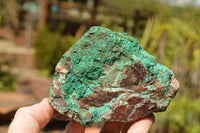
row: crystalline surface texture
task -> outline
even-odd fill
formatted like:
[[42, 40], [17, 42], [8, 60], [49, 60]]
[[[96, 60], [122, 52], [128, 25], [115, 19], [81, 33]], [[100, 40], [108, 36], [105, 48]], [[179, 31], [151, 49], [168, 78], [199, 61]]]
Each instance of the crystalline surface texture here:
[[49, 98], [51, 106], [56, 110], [56, 117], [63, 120], [73, 119], [85, 125], [102, 121], [119, 121], [123, 122], [134, 121], [149, 115], [153, 112], [164, 111], [167, 107], [171, 99], [173, 99], [179, 87], [179, 83], [174, 77], [173, 72], [165, 66], [157, 63], [155, 58], [144, 50], [137, 40], [126, 33], [120, 33], [122, 32], [115, 33], [105, 28], [99, 27], [92, 27], [88, 32], [84, 34], [80, 40], [73, 45], [73, 47], [66, 52], [57, 64], [52, 85], [50, 89], [50, 96]]

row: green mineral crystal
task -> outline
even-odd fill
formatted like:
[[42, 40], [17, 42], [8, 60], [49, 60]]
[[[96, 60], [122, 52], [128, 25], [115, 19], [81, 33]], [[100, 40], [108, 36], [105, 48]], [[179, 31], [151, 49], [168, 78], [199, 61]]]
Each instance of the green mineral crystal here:
[[155, 57], [154, 57], [146, 52], [139, 43], [138, 40], [130, 36], [126, 33], [119, 32], [115, 33], [105, 28], [99, 27], [92, 27], [88, 32], [84, 34], [80, 40], [73, 45], [73, 47], [66, 52], [57, 64], [52, 85], [50, 89], [50, 96], [49, 98], [51, 106], [55, 109], [57, 118], [64, 120], [68, 120], [73, 119], [85, 125], [102, 121], [115, 121], [128, 122], [137, 120], [149, 115], [154, 112], [163, 111], [166, 109], [171, 99], [173, 99], [179, 87], [179, 83], [174, 77], [173, 72], [165, 66], [157, 63]]

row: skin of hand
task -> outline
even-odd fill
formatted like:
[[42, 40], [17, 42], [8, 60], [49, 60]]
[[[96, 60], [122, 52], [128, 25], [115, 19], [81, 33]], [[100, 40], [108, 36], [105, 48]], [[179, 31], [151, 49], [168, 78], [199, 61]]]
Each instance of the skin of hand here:
[[[18, 109], [14, 117], [13, 121], [12, 121], [8, 130], [8, 133], [39, 133], [42, 128], [47, 124], [53, 115], [53, 108], [49, 105], [48, 98], [45, 98], [39, 103], [31, 106], [25, 107]], [[155, 120], [154, 115], [149, 115], [151, 116], [146, 117], [135, 122], [130, 122], [126, 123], [120, 122], [105, 122], [105, 123], [102, 129], [88, 128], [73, 120], [70, 121], [67, 125], [64, 132], [62, 133], [100, 133], [120, 133], [121, 130], [121, 133], [148, 133], [151, 127]]]

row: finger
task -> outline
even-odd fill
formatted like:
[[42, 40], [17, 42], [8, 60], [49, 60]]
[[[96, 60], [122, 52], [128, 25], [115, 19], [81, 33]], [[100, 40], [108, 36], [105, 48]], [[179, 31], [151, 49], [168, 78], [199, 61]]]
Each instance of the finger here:
[[105, 123], [100, 133], [120, 133], [121, 129], [121, 128], [123, 124], [122, 122], [105, 122]]
[[18, 109], [12, 122], [9, 128], [8, 133], [39, 133], [40, 129], [44, 127], [49, 121], [53, 115], [53, 108], [50, 106], [47, 98], [46, 97], [43, 101], [37, 104], [31, 106], [25, 107], [21, 107], [23, 108]]
[[64, 133], [84, 133], [85, 128], [86, 127], [77, 122], [73, 120], [71, 120], [67, 125], [65, 129]]
[[99, 133], [100, 131], [100, 129], [98, 128], [90, 127], [85, 129], [85, 133]]
[[130, 133], [148, 133], [155, 120], [155, 118], [153, 114], [149, 115], [151, 116], [146, 117], [135, 122], [133, 122], [135, 123], [131, 125], [131, 123], [128, 123], [124, 125], [124, 128], [122, 133], [127, 133], [125, 132]]

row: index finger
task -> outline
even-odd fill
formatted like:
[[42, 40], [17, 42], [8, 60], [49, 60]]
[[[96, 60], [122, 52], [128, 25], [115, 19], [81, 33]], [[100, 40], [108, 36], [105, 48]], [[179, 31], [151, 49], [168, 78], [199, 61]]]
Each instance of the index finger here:
[[[130, 133], [148, 133], [155, 120], [155, 118], [153, 114], [152, 114], [147, 117], [141, 119], [135, 122], [131, 125], [130, 126], [128, 122], [127, 125], [124, 125], [124, 131], [122, 133], [124, 133], [125, 130], [125, 132]], [[129, 126], [129, 130], [128, 128]], [[127, 131], [128, 129], [128, 132]]]

